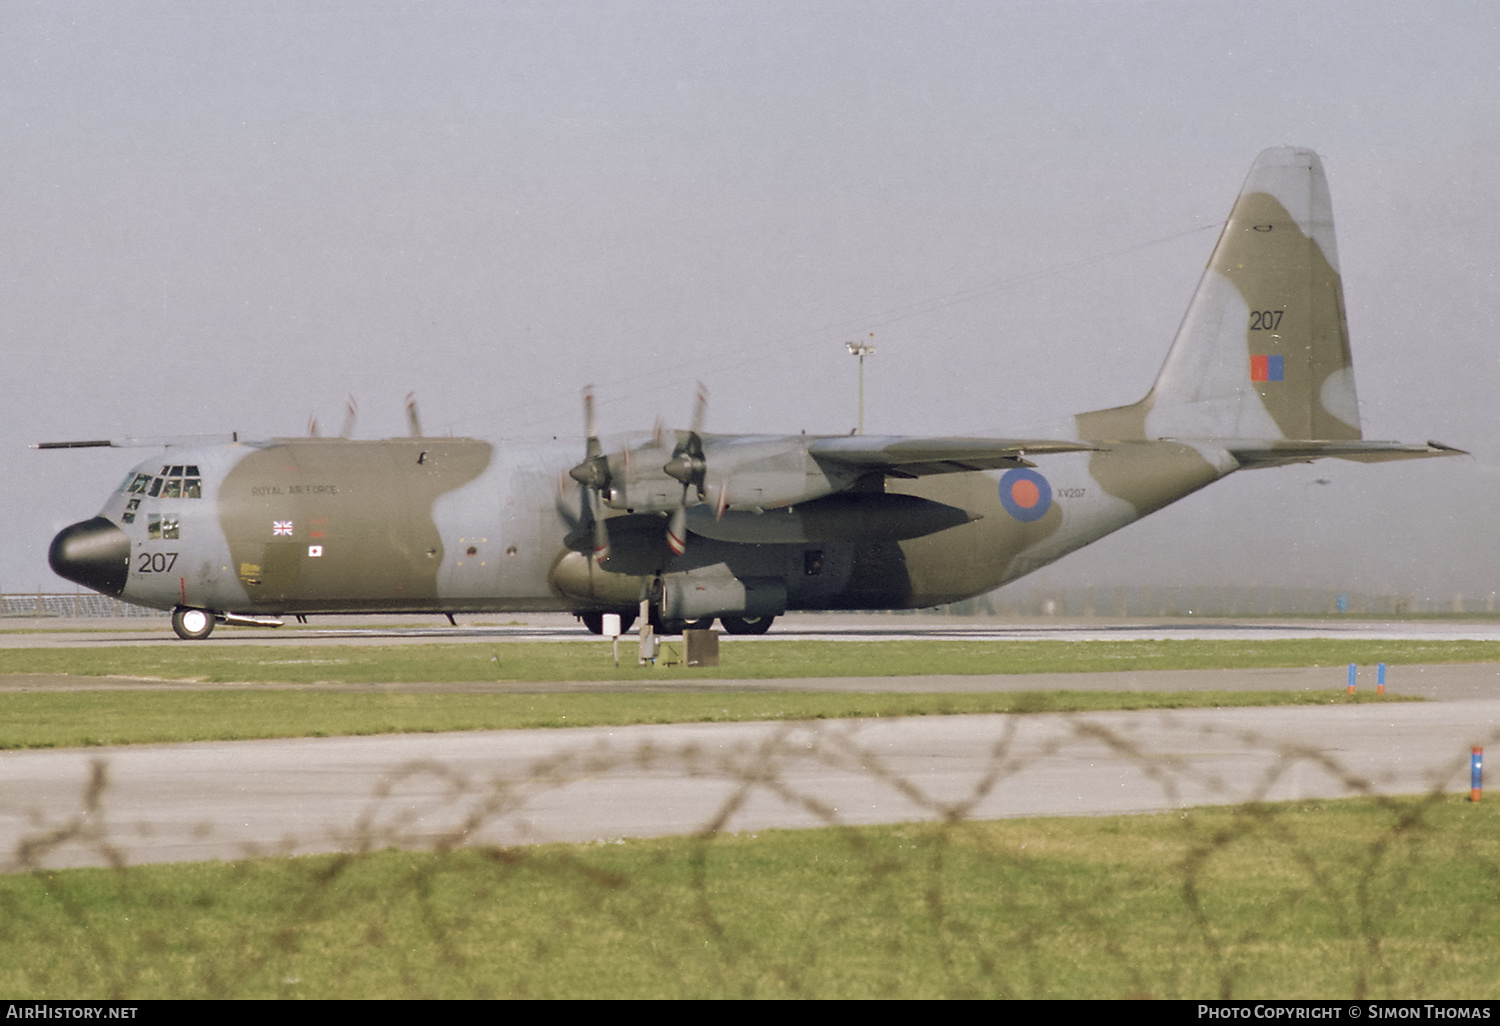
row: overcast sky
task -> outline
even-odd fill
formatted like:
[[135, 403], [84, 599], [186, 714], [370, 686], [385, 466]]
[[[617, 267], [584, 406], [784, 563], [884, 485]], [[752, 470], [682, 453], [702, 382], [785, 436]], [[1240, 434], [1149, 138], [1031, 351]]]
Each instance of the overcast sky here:
[[866, 375], [866, 430], [916, 434], [1064, 432], [1073, 412], [1134, 401], [1149, 388], [1246, 171], [1261, 148], [1291, 143], [1319, 150], [1330, 177], [1366, 437], [1457, 444], [1475, 457], [1369, 467], [1341, 462], [1240, 474], [1043, 572], [1050, 581], [1290, 584], [1485, 596], [1498, 586], [1500, 470], [1495, 270], [1500, 251], [1500, 5], [1483, 2], [773, 2], [81, 3], [8, 1], [0, 7], [0, 298], [6, 389], [0, 444], [10, 486], [1, 492], [0, 590], [70, 590], [44, 563], [51, 534], [93, 514], [144, 450], [29, 452], [35, 440], [227, 432], [256, 437], [305, 433], [311, 415], [336, 432], [347, 395], [357, 397], [361, 438], [404, 433], [403, 396], [416, 392], [427, 431], [501, 438], [581, 434], [580, 388], [595, 383], [606, 430], [687, 420], [695, 381], [710, 389], [710, 431], [846, 433], [856, 421], [856, 368], [843, 343], [874, 334]]

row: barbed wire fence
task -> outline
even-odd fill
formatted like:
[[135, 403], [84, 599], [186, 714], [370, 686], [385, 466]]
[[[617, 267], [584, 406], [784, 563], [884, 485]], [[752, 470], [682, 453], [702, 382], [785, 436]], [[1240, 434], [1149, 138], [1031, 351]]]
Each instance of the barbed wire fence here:
[[[1482, 809], [1456, 806], [1461, 752], [1417, 796], [1393, 797], [1366, 773], [1323, 748], [1224, 730], [1201, 731], [1205, 746], [1253, 748], [1261, 757], [1253, 770], [1230, 779], [1143, 746], [1138, 739], [1083, 715], [1059, 718], [1052, 734], [1023, 743], [1020, 717], [999, 717], [977, 772], [938, 787], [884, 751], [870, 729], [772, 725], [753, 743], [719, 748], [701, 741], [574, 749], [531, 760], [521, 772], [489, 772], [424, 758], [389, 770], [325, 856], [193, 868], [129, 865], [150, 824], [112, 824], [110, 761], [95, 759], [70, 812], [37, 810], [0, 869], [28, 886], [0, 886], [4, 933], [56, 951], [0, 989], [29, 997], [56, 996], [670, 996], [1243, 997], [1265, 989], [1263, 954], [1298, 931], [1317, 930], [1318, 966], [1304, 965], [1312, 995], [1353, 998], [1446, 996], [1452, 963], [1482, 963], [1493, 999], [1500, 906], [1500, 833]], [[652, 783], [670, 774], [714, 787], [717, 798], [683, 846], [607, 836], [592, 844], [528, 844], [539, 808], [600, 780]], [[1153, 785], [1161, 815], [1095, 820], [1082, 840], [1034, 819], [994, 819], [994, 804], [1043, 760], [1102, 757], [1122, 759]], [[828, 773], [906, 802], [904, 825], [868, 826], [818, 783]], [[1435, 936], [1412, 937], [1412, 916], [1428, 916], [1434, 887], [1489, 900], [1450, 900]], [[1367, 799], [1363, 826], [1353, 830], [1326, 802], [1339, 795]], [[801, 853], [762, 876], [762, 852], [771, 845]], [[270, 838], [242, 853], [262, 856], [294, 847]], [[772, 821], [825, 828], [816, 834], [770, 831]], [[1457, 813], [1478, 823], [1455, 835], [1445, 823]], [[124, 914], [148, 920], [123, 931], [109, 921]], [[63, 873], [52, 867], [82, 861], [102, 869]]]

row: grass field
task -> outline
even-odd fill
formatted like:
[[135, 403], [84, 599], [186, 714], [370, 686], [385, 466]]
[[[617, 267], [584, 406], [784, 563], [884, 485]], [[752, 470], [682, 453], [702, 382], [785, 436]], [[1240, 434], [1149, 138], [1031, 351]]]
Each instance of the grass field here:
[[[723, 665], [712, 669], [612, 664], [609, 642], [326, 646], [296, 645], [180, 646], [0, 649], [0, 672], [132, 677], [196, 683], [337, 684], [485, 682], [622, 681], [656, 686], [730, 679], [912, 676], [1247, 668], [1500, 661], [1500, 643], [1302, 640], [1241, 642], [1141, 641], [1111, 642], [1000, 642], [935, 640], [851, 642], [758, 639], [725, 643]], [[42, 747], [505, 728], [710, 721], [1253, 705], [1349, 701], [1339, 692], [1149, 693], [1056, 691], [1003, 694], [656, 692], [580, 695], [302, 692], [254, 689], [109, 692], [0, 692], [0, 748]], [[1355, 700], [1374, 700], [1366, 689]]]
[[964, 713], [1025, 713], [1400, 701], [1396, 696], [1358, 695], [1352, 698], [1338, 691], [1188, 692], [837, 693], [787, 692], [535, 694], [343, 692], [266, 690], [111, 691], [0, 693], [0, 749], [65, 747], [216, 740], [638, 724], [945, 715]]
[[1105, 671], [1325, 666], [1500, 661], [1500, 642], [1442, 641], [1427, 642], [1314, 639], [1263, 641], [988, 641], [932, 640], [837, 642], [766, 639], [724, 639], [720, 667], [636, 666], [632, 646], [621, 644], [622, 666], [614, 667], [608, 641], [333, 646], [284, 644], [218, 646], [201, 644], [0, 650], [0, 674], [42, 673], [93, 676], [113, 675], [199, 682], [378, 683], [517, 681], [660, 681], [732, 679], [1091, 672]]
[[1498, 998], [1500, 990], [1500, 823], [1495, 806], [1431, 798], [1292, 803], [1122, 818], [1044, 819], [729, 835], [521, 849], [479, 849], [35, 873], [0, 878], [0, 995], [30, 998], [819, 997]]

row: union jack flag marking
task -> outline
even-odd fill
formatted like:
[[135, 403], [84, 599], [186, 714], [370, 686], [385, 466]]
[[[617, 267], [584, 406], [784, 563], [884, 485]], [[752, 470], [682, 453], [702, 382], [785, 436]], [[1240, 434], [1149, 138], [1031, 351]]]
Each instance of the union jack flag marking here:
[[293, 521], [273, 521], [273, 536], [289, 536], [293, 535]]

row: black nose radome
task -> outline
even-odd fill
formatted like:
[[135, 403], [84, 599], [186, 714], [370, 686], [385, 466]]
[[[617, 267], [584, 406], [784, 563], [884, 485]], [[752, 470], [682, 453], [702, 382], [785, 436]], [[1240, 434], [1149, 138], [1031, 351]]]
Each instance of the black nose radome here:
[[129, 568], [130, 542], [124, 531], [102, 516], [67, 527], [54, 538], [49, 550], [49, 563], [54, 572], [63, 578], [108, 595], [119, 596], [125, 587]]

